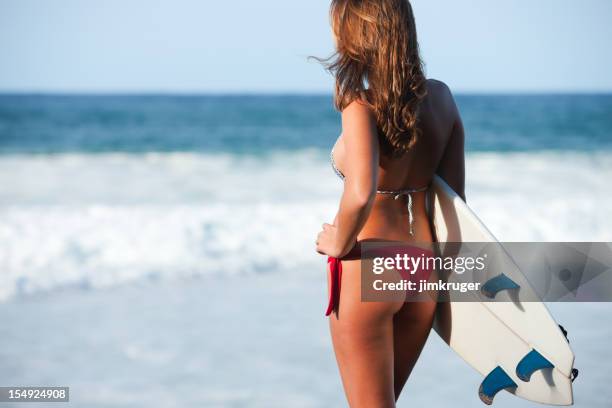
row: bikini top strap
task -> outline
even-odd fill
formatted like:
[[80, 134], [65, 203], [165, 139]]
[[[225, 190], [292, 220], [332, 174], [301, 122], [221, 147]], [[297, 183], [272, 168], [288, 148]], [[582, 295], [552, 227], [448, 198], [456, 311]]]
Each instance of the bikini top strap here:
[[429, 189], [430, 185], [429, 184], [427, 185], [419, 188], [415, 188], [396, 190], [377, 190], [378, 195], [379, 194], [385, 194], [392, 195], [396, 196], [393, 198], [397, 199], [402, 196], [408, 196], [413, 193], [416, 193], [425, 191]]

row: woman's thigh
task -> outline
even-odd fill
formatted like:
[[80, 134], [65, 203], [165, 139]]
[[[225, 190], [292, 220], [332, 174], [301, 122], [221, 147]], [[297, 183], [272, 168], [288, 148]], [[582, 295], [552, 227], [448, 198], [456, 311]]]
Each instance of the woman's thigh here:
[[430, 332], [432, 326], [437, 303], [434, 301], [420, 301], [416, 302], [406, 302], [400, 311], [396, 313], [393, 319], [394, 347], [394, 386], [396, 399], [398, 398], [417, 361]]
[[330, 316], [330, 327], [335, 353], [347, 398], [352, 408], [359, 407], [378, 408], [395, 406], [394, 379], [394, 349], [393, 316], [402, 306], [404, 302], [361, 302], [361, 293], [360, 260], [342, 261], [343, 270], [338, 313]]

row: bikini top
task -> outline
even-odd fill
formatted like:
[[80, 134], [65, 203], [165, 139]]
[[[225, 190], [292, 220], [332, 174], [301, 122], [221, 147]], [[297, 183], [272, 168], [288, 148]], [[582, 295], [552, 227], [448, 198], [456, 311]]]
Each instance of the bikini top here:
[[[414, 218], [412, 208], [412, 193], [422, 192], [428, 190], [429, 185], [423, 187], [417, 188], [412, 188], [396, 190], [377, 190], [376, 193], [386, 195], [392, 195], [395, 200], [397, 200], [403, 196], [407, 197], [408, 204], [407, 205], [409, 220], [410, 234], [413, 235], [413, 224]], [[343, 173], [339, 169], [336, 164], [334, 158], [334, 149], [332, 148], [330, 155], [330, 159], [332, 168], [336, 174], [340, 179], [344, 181], [345, 177]]]

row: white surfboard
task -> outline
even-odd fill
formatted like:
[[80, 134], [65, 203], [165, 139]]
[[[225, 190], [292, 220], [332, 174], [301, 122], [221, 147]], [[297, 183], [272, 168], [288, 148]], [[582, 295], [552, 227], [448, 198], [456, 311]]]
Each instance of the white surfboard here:
[[[487, 302], [483, 294], [474, 294], [474, 302], [455, 302], [439, 303], [434, 328], [444, 341], [468, 363], [485, 377], [495, 370], [493, 377], [501, 368], [517, 386], [506, 389], [519, 397], [536, 402], [558, 405], [573, 405], [571, 373], [574, 361], [574, 355], [564, 335], [542, 302], [533, 302], [537, 297], [522, 273], [506, 252], [502, 249], [510, 266], [502, 272], [519, 286], [511, 299], [508, 291], [500, 291], [496, 296], [496, 300], [503, 299], [507, 302]], [[440, 178], [435, 175], [432, 187], [434, 228], [439, 242], [498, 242], [494, 237], [457, 194]], [[521, 380], [516, 373], [518, 363], [534, 349], [555, 367], [535, 371], [528, 381]]]

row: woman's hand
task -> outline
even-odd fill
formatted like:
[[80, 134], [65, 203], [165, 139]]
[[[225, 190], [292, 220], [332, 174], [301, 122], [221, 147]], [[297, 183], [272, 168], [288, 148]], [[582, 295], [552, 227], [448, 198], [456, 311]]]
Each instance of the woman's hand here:
[[341, 254], [341, 250], [337, 244], [337, 234], [338, 230], [336, 226], [326, 223], [322, 224], [322, 231], [318, 234], [316, 242], [316, 249], [318, 253], [332, 257], [338, 258]]

